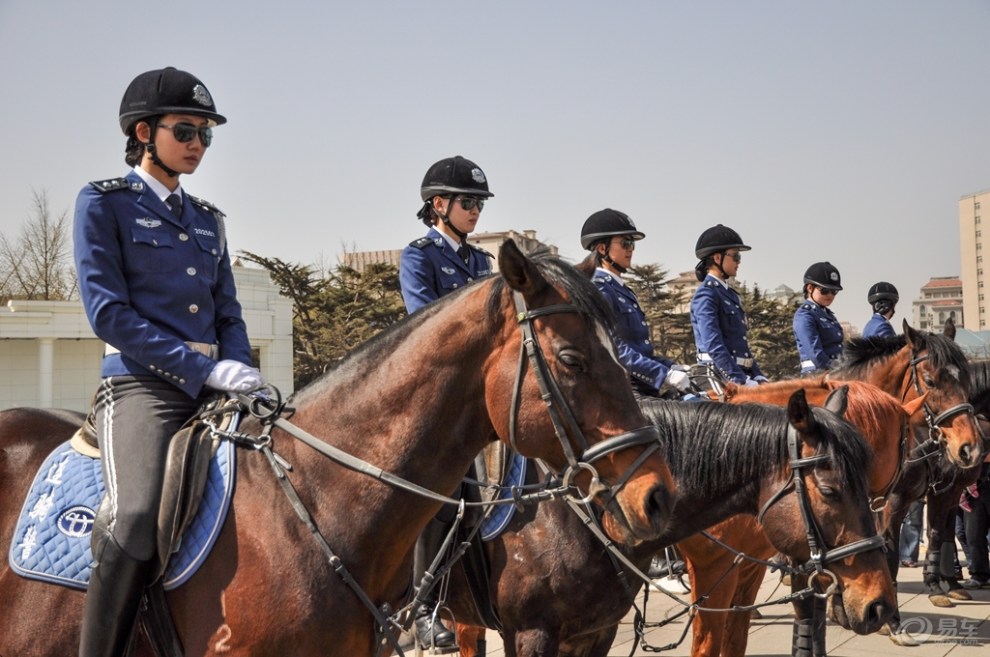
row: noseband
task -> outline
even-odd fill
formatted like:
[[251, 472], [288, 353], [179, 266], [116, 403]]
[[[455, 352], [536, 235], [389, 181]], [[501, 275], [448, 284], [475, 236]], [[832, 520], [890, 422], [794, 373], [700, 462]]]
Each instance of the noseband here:
[[[975, 408], [969, 403], [961, 403], [951, 407], [937, 414], [932, 410], [927, 399], [923, 403], [923, 408], [929, 429], [929, 439], [924, 443], [916, 447], [913, 452], [925, 453], [927, 449], [933, 445], [938, 445], [940, 449], [945, 448], [946, 442], [941, 424], [957, 414], [964, 413], [972, 415], [975, 422]], [[928, 359], [928, 353], [910, 359], [911, 373], [911, 380], [919, 397], [926, 394], [921, 385], [921, 378], [918, 372], [918, 364]], [[937, 454], [934, 450], [931, 455]]]
[[[589, 446], [567, 401], [551, 373], [533, 326], [533, 319], [559, 313], [581, 313], [574, 304], [556, 304], [532, 310], [527, 309], [523, 296], [517, 292], [512, 292], [522, 336], [519, 362], [510, 411], [509, 437], [512, 448], [518, 452], [516, 441], [516, 430], [518, 405], [528, 360], [531, 366], [556, 434], [569, 465], [563, 479], [568, 482], [580, 469], [588, 470], [592, 475], [592, 485], [585, 501], [589, 501], [596, 495], [609, 489], [602, 484], [592, 463], [620, 450], [642, 445], [648, 445], [611, 490], [611, 496], [615, 495], [643, 462], [660, 447], [658, 429], [651, 425], [611, 437]], [[574, 452], [574, 444], [581, 449], [580, 456]]]
[[797, 568], [798, 572], [809, 573], [813, 571], [819, 574], [825, 573], [825, 565], [859, 553], [875, 549], [883, 548], [885, 543], [883, 537], [877, 534], [831, 549], [826, 547], [822, 532], [815, 519], [807, 489], [804, 482], [803, 470], [831, 459], [828, 454], [818, 454], [808, 457], [800, 457], [800, 439], [794, 426], [788, 423], [787, 438], [791, 472], [791, 479], [764, 504], [757, 517], [761, 525], [765, 515], [771, 506], [777, 502], [792, 489], [796, 492], [810, 553], [810, 559]]

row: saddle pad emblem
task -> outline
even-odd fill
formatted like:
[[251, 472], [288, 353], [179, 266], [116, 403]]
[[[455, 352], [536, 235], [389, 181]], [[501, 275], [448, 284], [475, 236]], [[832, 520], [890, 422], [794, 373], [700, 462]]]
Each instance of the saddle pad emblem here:
[[[24, 577], [80, 589], [87, 589], [93, 566], [91, 543], [95, 514], [105, 490], [100, 460], [76, 452], [67, 441], [52, 452], [41, 466], [30, 488], [15, 529], [8, 557], [12, 570]], [[226, 517], [233, 491], [235, 454], [233, 444], [223, 440], [209, 465], [206, 485], [200, 506], [182, 538], [178, 551], [171, 555], [163, 582], [166, 590], [178, 587], [192, 576], [209, 554]]]

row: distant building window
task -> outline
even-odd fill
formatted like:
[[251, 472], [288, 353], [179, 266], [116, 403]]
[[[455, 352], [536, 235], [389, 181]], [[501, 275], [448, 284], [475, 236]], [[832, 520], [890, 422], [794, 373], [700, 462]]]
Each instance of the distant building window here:
[[977, 256], [977, 262], [982, 262], [982, 259], [983, 261], [982, 255], [978, 255], [980, 256]]
[[978, 286], [979, 288], [983, 288], [984, 287], [984, 283], [981, 279], [979, 282], [978, 280]]
[[979, 241], [976, 245], [976, 250], [982, 250], [982, 243], [980, 242]]
[[975, 210], [976, 209], [980, 209], [980, 201], [976, 201], [974, 205]]
[[981, 237], [982, 231], [980, 230], [976, 230], [975, 235], [977, 237]]
[[919, 310], [920, 313], [923, 314], [926, 312], [926, 309], [924, 305], [920, 305]]
[[980, 301], [984, 301], [984, 294], [979, 294], [978, 296], [978, 300]]

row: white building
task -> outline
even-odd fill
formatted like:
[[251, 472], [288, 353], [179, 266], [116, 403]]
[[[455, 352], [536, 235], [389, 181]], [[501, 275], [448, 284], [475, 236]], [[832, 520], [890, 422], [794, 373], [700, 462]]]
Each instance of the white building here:
[[[80, 301], [35, 301], [13, 300], [0, 309], [0, 409], [26, 406], [87, 411], [99, 383], [104, 343], [93, 334]], [[236, 266], [234, 272], [238, 293], [254, 354], [266, 379], [288, 395], [293, 389], [292, 301], [280, 296], [265, 270]]]

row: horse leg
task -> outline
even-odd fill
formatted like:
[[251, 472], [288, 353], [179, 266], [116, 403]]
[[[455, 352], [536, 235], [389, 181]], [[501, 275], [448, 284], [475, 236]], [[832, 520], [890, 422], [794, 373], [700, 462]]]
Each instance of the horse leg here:
[[[958, 562], [955, 541], [952, 537], [956, 535], [955, 529], [960, 515], [959, 507], [955, 501], [959, 499], [963, 489], [957, 486], [949, 490], [944, 496], [949, 496], [953, 502], [945, 518], [945, 534], [940, 553], [940, 573], [948, 588], [947, 597], [954, 600], [973, 600], [972, 596], [962, 586], [957, 575]], [[968, 550], [966, 559], [970, 559]], [[967, 546], [967, 550], [972, 549]]]
[[[746, 653], [748, 641], [748, 633], [751, 622], [751, 611], [735, 611], [729, 612], [721, 645], [721, 657], [743, 657]], [[746, 561], [739, 568], [738, 582], [731, 602], [732, 606], [747, 607], [755, 603], [761, 585], [767, 570], [766, 566], [758, 563]]]
[[[723, 641], [723, 632], [727, 625], [729, 613], [722, 611], [704, 611], [704, 607], [715, 609], [727, 608], [731, 605], [733, 594], [736, 588], [739, 576], [738, 569], [734, 568], [721, 580], [716, 579], [725, 571], [717, 567], [708, 566], [695, 569], [688, 559], [688, 571], [691, 583], [691, 588], [702, 607], [693, 619], [691, 657], [719, 657]], [[731, 561], [731, 555], [726, 554]], [[704, 594], [705, 599], [699, 599]]]
[[457, 622], [456, 625], [456, 635], [461, 657], [485, 657], [486, 650], [485, 629], [486, 628]]
[[505, 637], [505, 657], [559, 657], [560, 639], [558, 634], [546, 628], [533, 628], [517, 631], [513, 637]]
[[[808, 596], [793, 600], [794, 618], [792, 636], [792, 657], [814, 657], [818, 655], [824, 655], [824, 615], [822, 614], [820, 622], [817, 616], [816, 596]], [[806, 575], [794, 573], [791, 577], [791, 587], [793, 593], [805, 589], [809, 583]]]

